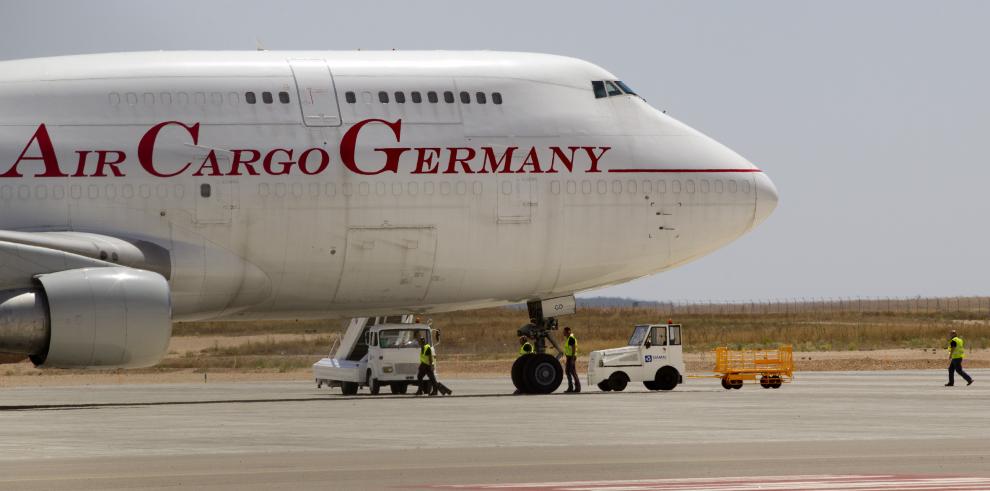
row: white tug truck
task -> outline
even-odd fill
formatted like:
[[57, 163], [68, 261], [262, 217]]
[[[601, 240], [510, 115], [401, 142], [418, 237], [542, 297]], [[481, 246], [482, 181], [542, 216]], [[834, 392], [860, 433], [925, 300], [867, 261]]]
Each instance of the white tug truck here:
[[371, 394], [378, 394], [383, 386], [389, 386], [392, 394], [406, 394], [410, 384], [415, 384], [419, 363], [420, 348], [417, 339], [422, 336], [436, 349], [440, 334], [427, 324], [416, 323], [413, 315], [352, 318], [344, 335], [331, 349], [330, 354], [313, 365], [314, 376], [318, 389], [324, 386], [339, 387], [344, 395], [356, 395], [360, 387], [368, 387]]
[[595, 351], [591, 352], [588, 367], [588, 385], [597, 385], [601, 391], [623, 391], [629, 382], [642, 382], [648, 390], [672, 390], [683, 381], [684, 365], [681, 342], [681, 326], [676, 323], [635, 325], [627, 347]]

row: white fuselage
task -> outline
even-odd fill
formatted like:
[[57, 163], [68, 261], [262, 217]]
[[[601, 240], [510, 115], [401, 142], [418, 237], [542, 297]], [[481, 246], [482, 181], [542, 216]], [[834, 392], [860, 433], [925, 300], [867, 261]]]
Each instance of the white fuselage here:
[[0, 62], [0, 231], [76, 231], [150, 242], [169, 250], [173, 320], [287, 318], [453, 310], [552, 297], [627, 281], [675, 267], [717, 249], [750, 230], [772, 212], [778, 197], [771, 181], [752, 164], [724, 146], [655, 109], [633, 94], [596, 97], [591, 82], [618, 79], [590, 62], [548, 55], [488, 52], [195, 52], [88, 55]]

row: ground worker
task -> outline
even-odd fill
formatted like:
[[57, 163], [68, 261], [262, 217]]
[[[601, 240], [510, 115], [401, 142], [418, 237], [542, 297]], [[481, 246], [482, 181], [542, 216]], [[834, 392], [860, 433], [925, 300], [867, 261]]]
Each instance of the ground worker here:
[[957, 371], [967, 382], [967, 385], [972, 385], [973, 379], [962, 369], [962, 363], [964, 356], [964, 341], [958, 336], [956, 331], [952, 330], [950, 334], [950, 340], [948, 348], [950, 353], [949, 378], [948, 383], [944, 386], [954, 386], [954, 375]]
[[576, 369], [576, 359], [578, 354], [576, 337], [572, 333], [570, 327], [564, 327], [563, 332], [565, 337], [564, 344], [564, 353], [566, 360], [566, 366], [565, 371], [568, 383], [568, 389], [564, 392], [569, 393], [579, 393], [581, 389], [580, 379]]
[[522, 335], [519, 339], [520, 344], [519, 355], [520, 356], [531, 354], [534, 352], [533, 345], [528, 341], [528, 337]]
[[[432, 346], [428, 344], [424, 336], [420, 335], [417, 340], [420, 347], [420, 355], [419, 357], [420, 363], [418, 368], [417, 381], [419, 387], [415, 395], [428, 394], [432, 396], [437, 394], [438, 386], [434, 370], [435, 362], [435, 358]], [[424, 388], [424, 377], [429, 379], [429, 386]]]

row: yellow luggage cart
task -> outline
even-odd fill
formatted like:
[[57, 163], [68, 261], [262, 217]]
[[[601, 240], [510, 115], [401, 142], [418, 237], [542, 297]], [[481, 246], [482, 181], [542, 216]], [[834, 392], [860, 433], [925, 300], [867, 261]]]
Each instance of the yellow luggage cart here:
[[725, 347], [720, 347], [715, 350], [715, 367], [714, 371], [720, 379], [724, 389], [741, 389], [744, 380], [758, 381], [763, 388], [779, 388], [784, 383], [792, 381], [794, 367], [792, 346], [788, 345], [773, 349], [761, 349], [731, 350]]

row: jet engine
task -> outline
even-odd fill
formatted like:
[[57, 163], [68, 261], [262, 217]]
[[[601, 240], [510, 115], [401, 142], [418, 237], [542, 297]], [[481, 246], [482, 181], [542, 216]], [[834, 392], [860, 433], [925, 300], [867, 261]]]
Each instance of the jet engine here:
[[36, 288], [0, 291], [0, 352], [28, 355], [38, 367], [69, 368], [136, 368], [154, 365], [165, 355], [171, 334], [171, 307], [169, 286], [165, 278], [158, 273], [126, 267], [96, 267], [62, 271], [35, 277]]

